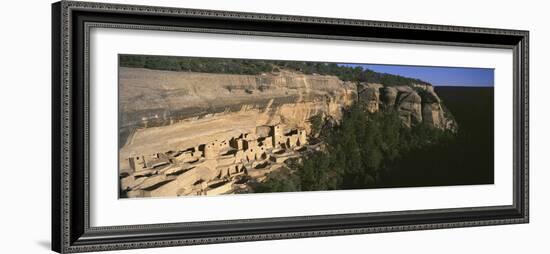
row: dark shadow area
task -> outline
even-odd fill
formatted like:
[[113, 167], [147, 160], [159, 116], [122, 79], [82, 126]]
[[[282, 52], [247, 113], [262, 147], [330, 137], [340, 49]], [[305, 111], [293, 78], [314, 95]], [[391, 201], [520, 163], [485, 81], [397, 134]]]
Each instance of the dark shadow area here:
[[369, 113], [362, 104], [355, 104], [346, 110], [340, 125], [322, 131], [319, 138], [326, 144], [326, 151], [320, 151], [310, 154], [298, 163], [291, 163], [287, 166], [291, 169], [288, 173], [271, 174], [266, 182], [255, 187], [256, 192], [308, 191], [408, 187], [494, 184], [494, 121], [493, 88], [453, 87], [436, 87], [436, 91], [445, 106], [459, 125], [456, 132], [434, 128], [425, 124], [419, 124], [410, 128], [403, 125], [399, 113], [392, 109], [384, 110], [374, 113]]
[[381, 187], [422, 186], [453, 185], [486, 184], [494, 184], [494, 107], [493, 88], [455, 87], [436, 87], [436, 92], [451, 111], [459, 125], [459, 130], [455, 138], [450, 142], [446, 142], [411, 151], [402, 157], [394, 167], [392, 171], [385, 175], [386, 180]]

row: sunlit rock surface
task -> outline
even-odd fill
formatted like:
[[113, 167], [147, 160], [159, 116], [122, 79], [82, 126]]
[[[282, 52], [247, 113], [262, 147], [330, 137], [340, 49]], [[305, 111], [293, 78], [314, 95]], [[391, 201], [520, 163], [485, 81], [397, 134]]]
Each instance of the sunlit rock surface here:
[[284, 166], [289, 160], [298, 159], [306, 153], [319, 150], [322, 144], [311, 142], [311, 117], [318, 115], [334, 125], [342, 118], [343, 110], [354, 103], [364, 103], [368, 111], [373, 112], [388, 109], [397, 109], [405, 127], [425, 123], [440, 129], [455, 130], [457, 126], [449, 112], [445, 111], [440, 100], [430, 85], [386, 86], [379, 84], [359, 84], [343, 81], [334, 76], [308, 75], [287, 71], [258, 75], [243, 75], [178, 72], [131, 68], [120, 68], [119, 93], [119, 157], [120, 197], [150, 197], [196, 195], [210, 195], [251, 192], [251, 184], [264, 181], [267, 174]]

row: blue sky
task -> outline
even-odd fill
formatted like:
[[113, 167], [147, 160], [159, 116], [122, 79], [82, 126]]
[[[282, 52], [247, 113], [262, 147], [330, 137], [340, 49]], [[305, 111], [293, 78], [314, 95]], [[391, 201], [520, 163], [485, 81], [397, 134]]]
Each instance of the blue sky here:
[[340, 64], [347, 66], [360, 66], [377, 72], [393, 74], [408, 77], [420, 79], [430, 83], [435, 86], [458, 86], [481, 87], [494, 87], [494, 69], [478, 68], [443, 67], [421, 66], [390, 65], [368, 64]]

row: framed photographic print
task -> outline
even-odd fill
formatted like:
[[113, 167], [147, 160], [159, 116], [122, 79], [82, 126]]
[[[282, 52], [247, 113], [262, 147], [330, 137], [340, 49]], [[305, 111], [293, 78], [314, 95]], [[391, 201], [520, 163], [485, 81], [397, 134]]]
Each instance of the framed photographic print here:
[[354, 234], [522, 223], [528, 223], [528, 31], [295, 16], [63, 1], [52, 5], [52, 100], [52, 250], [63, 253]]

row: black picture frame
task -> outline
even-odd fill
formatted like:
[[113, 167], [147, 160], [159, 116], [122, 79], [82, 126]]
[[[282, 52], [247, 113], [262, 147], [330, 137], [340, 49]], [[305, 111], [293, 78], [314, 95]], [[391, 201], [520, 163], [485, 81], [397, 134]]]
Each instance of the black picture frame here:
[[[311, 17], [188, 9], [97, 3], [63, 1], [52, 4], [52, 250], [62, 253], [157, 247], [309, 237], [461, 227], [524, 223], [529, 222], [529, 184], [528, 178], [529, 138], [528, 131], [529, 31], [403, 23]], [[513, 206], [468, 207], [464, 208], [309, 216], [257, 219], [102, 227], [91, 227], [89, 223], [90, 195], [89, 191], [88, 94], [88, 46], [87, 33], [91, 27], [105, 27], [156, 30], [187, 31], [333, 39], [390, 42], [431, 45], [448, 45], [512, 49], [514, 74], [513, 131], [514, 154], [513, 158], [514, 178]]]

